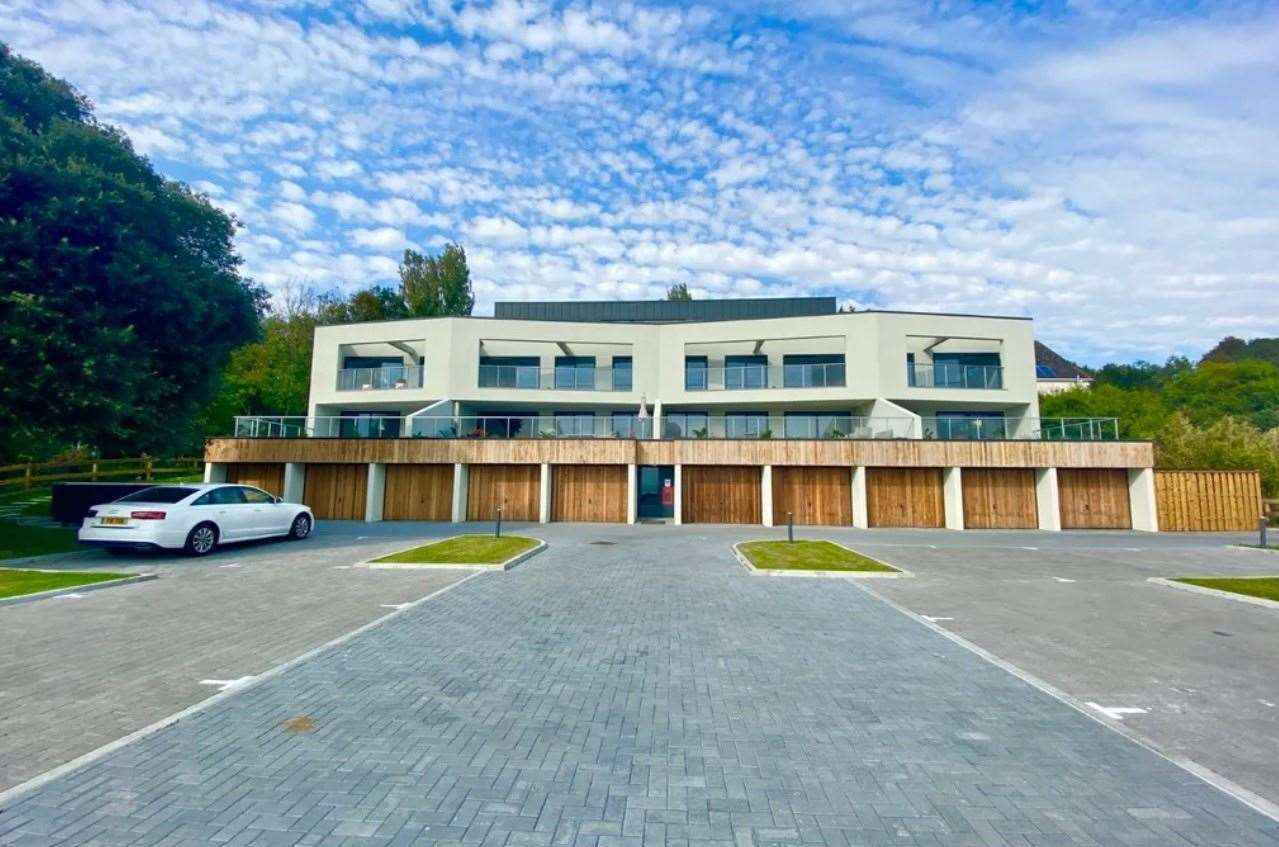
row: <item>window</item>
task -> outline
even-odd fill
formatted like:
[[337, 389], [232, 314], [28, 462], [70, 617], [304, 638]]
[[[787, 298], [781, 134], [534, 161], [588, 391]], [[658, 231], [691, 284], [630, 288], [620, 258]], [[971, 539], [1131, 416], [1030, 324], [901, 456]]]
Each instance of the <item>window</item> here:
[[259, 489], [251, 487], [241, 487], [240, 490], [246, 503], [258, 505], [274, 503], [274, 497], [271, 495]]
[[1007, 427], [1003, 411], [951, 411], [939, 413], [935, 420], [936, 428], [935, 437], [946, 440], [1007, 439]]
[[763, 388], [767, 386], [767, 372], [768, 358], [764, 355], [730, 355], [725, 357], [724, 384], [725, 389], [740, 389]]
[[725, 438], [759, 438], [767, 432], [771, 437], [767, 413], [759, 412], [734, 412], [725, 414]]
[[707, 378], [708, 374], [708, 360], [706, 356], [685, 356], [685, 390], [706, 390], [708, 386]]
[[595, 357], [560, 356], [555, 358], [555, 389], [595, 389]]
[[245, 500], [241, 487], [235, 486], [226, 486], [210, 490], [194, 501], [193, 505], [200, 506], [231, 505], [243, 504]]
[[555, 413], [554, 418], [556, 435], [563, 436], [589, 437], [594, 435], [594, 414], [589, 412], [579, 413]]
[[1056, 374], [1054, 370], [1051, 366], [1044, 364], [1036, 364], [1036, 377], [1040, 379], [1051, 379], [1056, 378]]
[[788, 388], [795, 387], [834, 387], [846, 385], [845, 358], [843, 354], [792, 354], [783, 356], [783, 385]]
[[633, 386], [633, 361], [631, 356], [613, 356], [612, 361], [612, 389], [616, 391], [630, 391]]
[[825, 412], [821, 413], [785, 413], [785, 437], [790, 438], [838, 438], [852, 435], [852, 417], [849, 413], [839, 412]]
[[540, 387], [540, 358], [536, 356], [480, 356], [479, 387], [526, 388], [535, 389]]
[[113, 502], [126, 503], [167, 503], [172, 504], [177, 503], [196, 493], [198, 489], [186, 487], [168, 486], [155, 486], [132, 493], [118, 499]]
[[372, 412], [353, 410], [341, 412], [339, 418], [339, 437], [374, 438], [394, 438], [400, 435], [402, 421], [400, 417], [381, 412]]
[[935, 387], [979, 388], [1003, 388], [1000, 367], [1000, 358], [998, 353], [933, 353], [933, 383]]
[[705, 437], [709, 436], [708, 415], [704, 412], [672, 412], [663, 416], [663, 438]]

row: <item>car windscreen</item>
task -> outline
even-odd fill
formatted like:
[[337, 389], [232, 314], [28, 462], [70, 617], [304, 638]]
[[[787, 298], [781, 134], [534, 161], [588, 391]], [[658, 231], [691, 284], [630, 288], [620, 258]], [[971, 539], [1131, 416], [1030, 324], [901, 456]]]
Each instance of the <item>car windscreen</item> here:
[[196, 493], [197, 489], [173, 486], [157, 486], [138, 491], [118, 499], [113, 502], [122, 503], [177, 503]]

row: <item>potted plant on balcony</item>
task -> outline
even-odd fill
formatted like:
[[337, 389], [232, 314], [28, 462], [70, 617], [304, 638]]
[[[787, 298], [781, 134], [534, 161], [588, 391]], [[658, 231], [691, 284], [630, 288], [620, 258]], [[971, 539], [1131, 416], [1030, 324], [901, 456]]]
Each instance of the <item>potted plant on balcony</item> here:
[[701, 439], [705, 439], [709, 437], [709, 433], [708, 428], [704, 428], [696, 429], [692, 431], [692, 435], [696, 438]]
[[766, 428], [761, 430], [758, 436], [759, 439], [772, 439], [773, 435], [771, 428]]

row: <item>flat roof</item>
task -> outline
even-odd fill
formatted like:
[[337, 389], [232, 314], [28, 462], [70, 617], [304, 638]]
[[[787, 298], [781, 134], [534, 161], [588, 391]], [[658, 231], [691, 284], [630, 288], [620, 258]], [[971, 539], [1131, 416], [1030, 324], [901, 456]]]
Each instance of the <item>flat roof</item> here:
[[604, 322], [654, 323], [726, 321], [830, 315], [837, 313], [837, 302], [835, 297], [791, 297], [787, 298], [756, 298], [700, 300], [602, 301], [503, 301], [494, 303], [494, 317], [498, 319], [574, 322]]

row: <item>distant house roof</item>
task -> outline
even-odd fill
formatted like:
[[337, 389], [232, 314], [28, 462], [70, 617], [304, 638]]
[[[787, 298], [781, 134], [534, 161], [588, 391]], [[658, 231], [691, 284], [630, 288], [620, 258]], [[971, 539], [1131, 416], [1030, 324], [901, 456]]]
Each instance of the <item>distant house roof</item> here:
[[790, 298], [767, 298], [704, 300], [607, 301], [495, 302], [494, 317], [499, 319], [577, 322], [605, 322], [654, 323], [740, 320], [831, 315], [837, 312], [837, 302], [835, 297], [794, 297]]
[[1091, 372], [1063, 357], [1039, 341], [1035, 341], [1036, 376], [1040, 379], [1057, 379], [1090, 380], [1093, 376]]

